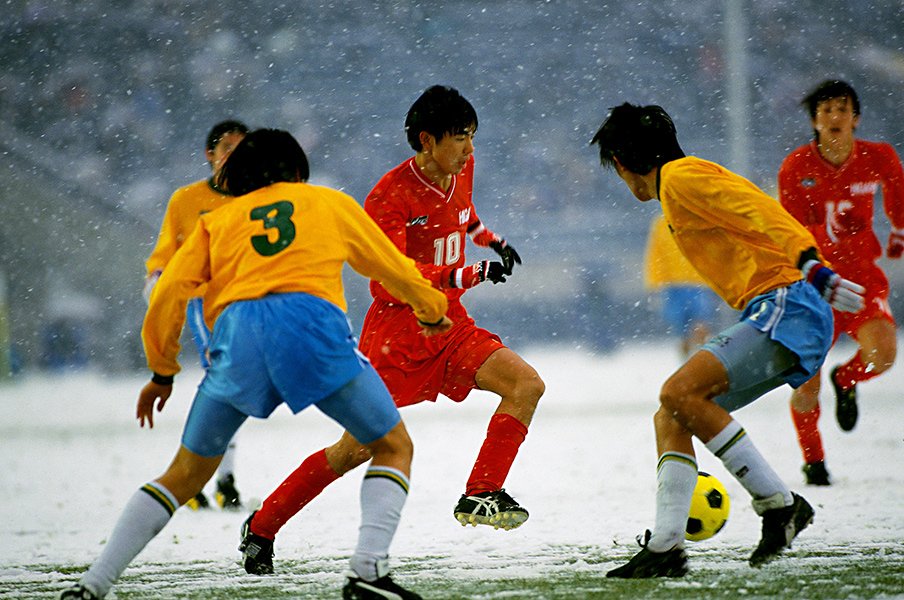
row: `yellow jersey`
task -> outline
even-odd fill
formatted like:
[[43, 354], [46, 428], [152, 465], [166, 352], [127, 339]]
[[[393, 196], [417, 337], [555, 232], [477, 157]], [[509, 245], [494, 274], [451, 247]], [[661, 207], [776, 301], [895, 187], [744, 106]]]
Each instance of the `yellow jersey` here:
[[662, 215], [658, 215], [651, 222], [645, 253], [644, 270], [644, 285], [649, 290], [655, 290], [676, 285], [707, 286], [706, 282], [682, 254], [672, 238], [667, 221]]
[[178, 249], [185, 241], [194, 228], [201, 215], [225, 205], [234, 198], [230, 195], [226, 194], [213, 186], [211, 179], [196, 182], [180, 188], [173, 193], [167, 205], [162, 225], [154, 248], [146, 263], [146, 271], [148, 276], [157, 271], [162, 271]]
[[149, 367], [158, 374], [170, 375], [178, 372], [179, 341], [188, 300], [198, 295], [198, 287], [206, 284], [205, 318], [211, 328], [220, 312], [232, 302], [255, 299], [274, 293], [305, 292], [330, 302], [347, 311], [341, 271], [346, 263], [363, 276], [378, 281], [394, 296], [411, 305], [418, 319], [425, 322], [438, 322], [447, 310], [447, 297], [421, 275], [413, 260], [403, 255], [353, 198], [337, 190], [305, 183], [276, 183], [238, 198], [218, 210], [202, 215], [197, 226], [167, 266], [152, 293], [142, 332]]
[[755, 296], [799, 281], [803, 277], [797, 265], [801, 252], [817, 245], [814, 237], [775, 200], [749, 181], [717, 164], [694, 157], [686, 157], [666, 163], [660, 168], [659, 197], [664, 215], [672, 229], [675, 242], [683, 254], [713, 290], [735, 309], [741, 309]]

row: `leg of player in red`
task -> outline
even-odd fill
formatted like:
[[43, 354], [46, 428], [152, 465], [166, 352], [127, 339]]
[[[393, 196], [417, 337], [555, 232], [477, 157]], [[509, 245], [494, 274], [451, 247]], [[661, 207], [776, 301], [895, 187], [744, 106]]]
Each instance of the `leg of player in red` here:
[[[896, 325], [887, 303], [887, 286], [880, 281], [871, 287], [868, 283], [866, 308], [858, 313], [834, 312], [836, 340], [843, 332], [858, 342], [858, 350], [848, 361], [833, 368], [829, 376], [836, 398], [836, 417], [842, 430], [849, 431], [855, 427], [858, 417], [857, 394], [857, 384], [871, 379], [887, 371], [894, 363], [896, 356]], [[819, 374], [793, 392], [791, 400], [791, 413], [804, 459], [803, 471], [807, 483], [811, 485], [831, 485], [831, 480], [825, 465], [825, 457], [821, 438], [817, 423], [820, 415], [819, 395], [821, 379]]]
[[819, 404], [820, 374], [817, 375], [797, 389], [793, 391], [790, 404], [792, 419], [803, 455], [804, 465], [802, 469], [807, 484], [825, 486], [831, 485], [831, 480], [825, 465], [825, 455], [821, 437], [818, 427], [818, 421], [821, 413]]
[[[427, 368], [439, 376], [419, 387], [406, 387], [404, 383], [426, 379], [402, 373], [383, 372], [384, 382], [402, 406], [428, 398], [435, 399], [440, 390], [455, 401], [462, 401], [471, 389], [480, 388], [500, 394], [500, 404], [490, 421], [486, 436], [463, 494], [455, 508], [454, 515], [463, 524], [484, 524], [503, 529], [514, 529], [527, 520], [529, 513], [503, 490], [502, 486], [523, 441], [540, 397], [546, 388], [536, 371], [514, 352], [504, 346], [489, 332], [473, 327], [470, 335], [459, 338], [459, 343], [438, 356], [456, 366], [448, 373]], [[369, 452], [346, 432], [338, 442], [309, 456], [264, 502], [261, 508], [250, 516], [243, 526], [241, 549], [246, 572], [253, 574], [273, 573], [273, 542], [279, 529], [331, 483], [370, 458]], [[434, 390], [425, 396], [424, 387]], [[407, 400], [412, 395], [416, 395], [418, 400]]]
[[[832, 369], [830, 377], [836, 396], [836, 417], [842, 430], [850, 431], [855, 427], [858, 417], [857, 394], [857, 384], [871, 379], [887, 371], [894, 363], [896, 356], [896, 330], [894, 321], [885, 303], [883, 309], [868, 315], [853, 314], [852, 325], [846, 330], [852, 332], [859, 346], [857, 351], [847, 362]], [[867, 308], [864, 312], [871, 310]]]
[[498, 394], [501, 398], [499, 406], [490, 420], [485, 438], [467, 482], [465, 491], [453, 511], [455, 518], [463, 525], [489, 525], [495, 528], [513, 529], [525, 522], [529, 515], [502, 487], [526, 434], [539, 400], [545, 389], [544, 384], [533, 368], [510, 349], [502, 347], [491, 354], [478, 369], [475, 378], [478, 387]]

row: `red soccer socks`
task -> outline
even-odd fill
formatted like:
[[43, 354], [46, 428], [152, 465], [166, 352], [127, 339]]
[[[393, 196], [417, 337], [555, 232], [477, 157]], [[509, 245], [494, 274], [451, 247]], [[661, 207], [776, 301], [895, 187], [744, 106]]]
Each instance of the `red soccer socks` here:
[[806, 412], [797, 412], [792, 405], [791, 410], [791, 414], [805, 463], [812, 463], [824, 461], [824, 451], [818, 426], [818, 420], [820, 416], [820, 406], [817, 404], [815, 408]]
[[274, 539], [281, 526], [327, 487], [331, 483], [340, 477], [330, 466], [326, 458], [325, 448], [307, 457], [296, 470], [288, 476], [278, 488], [264, 501], [262, 506], [254, 516], [251, 528], [252, 532], [268, 539]]
[[476, 460], [466, 486], [466, 494], [471, 495], [483, 492], [496, 491], [501, 489], [519, 449], [527, 434], [527, 427], [514, 417], [508, 414], [496, 413], [490, 420], [487, 431], [487, 435]]

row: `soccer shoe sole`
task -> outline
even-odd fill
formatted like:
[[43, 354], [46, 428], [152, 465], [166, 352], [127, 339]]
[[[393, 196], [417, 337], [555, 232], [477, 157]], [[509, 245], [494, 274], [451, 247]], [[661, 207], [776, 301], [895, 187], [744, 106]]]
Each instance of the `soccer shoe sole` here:
[[459, 512], [453, 514], [462, 526], [469, 526], [486, 525], [491, 526], [495, 529], [511, 530], [519, 527], [530, 517], [526, 512], [518, 511], [503, 511], [488, 517], [481, 516], [469, 513]]

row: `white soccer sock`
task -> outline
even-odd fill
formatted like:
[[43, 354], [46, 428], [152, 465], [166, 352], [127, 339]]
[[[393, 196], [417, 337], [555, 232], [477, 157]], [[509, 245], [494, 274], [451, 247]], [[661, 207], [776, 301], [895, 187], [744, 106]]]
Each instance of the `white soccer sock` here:
[[388, 573], [388, 550], [399, 523], [402, 509], [407, 498], [409, 486], [408, 478], [401, 472], [394, 468], [373, 465], [368, 468], [361, 486], [361, 510], [362, 514], [357, 547], [351, 559], [351, 568], [358, 576], [367, 581], [374, 581]]
[[733, 419], [726, 427], [705, 445], [716, 457], [720, 459], [726, 468], [755, 499], [769, 498], [778, 493], [782, 494], [786, 505], [792, 504], [793, 500], [790, 490], [758, 451], [741, 425]]
[[128, 565], [163, 528], [168, 522], [179, 505], [174, 496], [165, 488], [157, 482], [150, 482], [135, 492], [124, 508], [102, 553], [80, 580], [81, 584], [85, 586], [101, 597], [105, 596]]
[[690, 503], [697, 480], [697, 465], [694, 456], [676, 452], [665, 452], [660, 456], [657, 473], [656, 514], [654, 527], [647, 548], [653, 552], [664, 552], [677, 547], [683, 547]]

